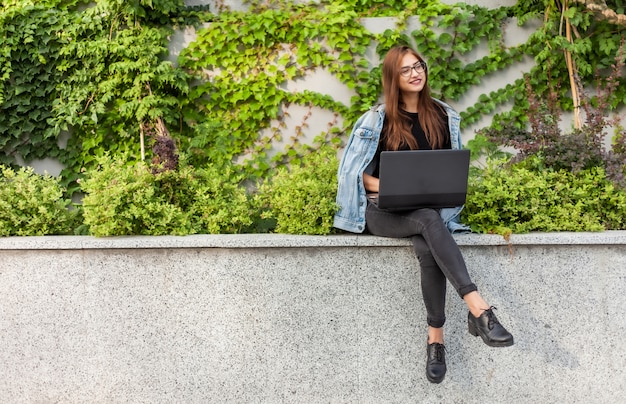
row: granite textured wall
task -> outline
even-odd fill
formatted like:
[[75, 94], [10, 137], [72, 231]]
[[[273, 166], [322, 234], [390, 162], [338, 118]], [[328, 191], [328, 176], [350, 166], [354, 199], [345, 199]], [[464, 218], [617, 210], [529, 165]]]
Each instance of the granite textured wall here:
[[442, 384], [433, 386], [425, 379], [425, 313], [421, 297], [418, 265], [408, 241], [361, 236], [222, 235], [218, 236], [97, 238], [85, 237], [46, 237], [0, 238], [0, 401], [10, 403], [532, 403], [597, 403], [622, 402], [626, 391], [626, 232], [513, 235], [509, 243], [497, 235], [456, 235], [474, 280], [505, 326], [516, 336], [513, 348], [490, 348], [467, 332], [466, 309], [454, 291], [448, 290], [446, 337], [448, 373]]

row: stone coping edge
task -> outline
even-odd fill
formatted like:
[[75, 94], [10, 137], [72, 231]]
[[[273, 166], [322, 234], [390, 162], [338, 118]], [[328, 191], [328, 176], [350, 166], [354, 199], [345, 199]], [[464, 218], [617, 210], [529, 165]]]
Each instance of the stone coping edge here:
[[[75, 250], [98, 249], [171, 249], [194, 248], [314, 248], [372, 247], [385, 247], [410, 246], [410, 239], [395, 239], [366, 235], [348, 234], [320, 236], [277, 234], [221, 234], [219, 235], [158, 236], [133, 236], [111, 237], [75, 236], [0, 237], [0, 250]], [[477, 234], [455, 234], [454, 238], [460, 246], [538, 245], [626, 245], [626, 231], [606, 231], [602, 232], [564, 232], [513, 234], [507, 239], [499, 235]]]

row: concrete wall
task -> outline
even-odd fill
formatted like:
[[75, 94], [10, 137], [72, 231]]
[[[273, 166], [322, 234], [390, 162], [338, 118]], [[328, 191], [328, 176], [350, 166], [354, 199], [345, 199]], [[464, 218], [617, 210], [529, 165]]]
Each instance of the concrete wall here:
[[448, 373], [442, 385], [432, 385], [425, 379], [425, 314], [421, 297], [418, 265], [408, 241], [351, 235], [328, 236], [244, 235], [103, 238], [79, 237], [44, 237], [0, 238], [0, 401], [8, 403], [525, 403], [622, 403], [626, 392], [626, 232], [513, 235], [509, 245], [502, 237], [491, 235], [456, 235], [475, 282], [490, 304], [496, 305], [498, 318], [516, 336], [513, 348], [490, 348], [467, 332], [466, 309], [456, 294], [449, 290], [446, 331]]

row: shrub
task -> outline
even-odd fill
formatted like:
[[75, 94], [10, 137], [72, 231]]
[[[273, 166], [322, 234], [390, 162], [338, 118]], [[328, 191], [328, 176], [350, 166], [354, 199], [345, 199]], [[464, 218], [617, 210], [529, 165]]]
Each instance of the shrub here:
[[212, 234], [245, 232], [252, 225], [257, 216], [252, 209], [251, 201], [244, 187], [240, 183], [243, 179], [234, 174], [232, 168], [227, 168], [220, 170], [214, 167], [207, 167], [194, 171], [189, 166], [183, 170], [182, 176], [185, 180], [179, 190], [192, 199], [180, 205], [190, 214], [193, 233], [208, 233]]
[[[551, 89], [544, 95], [534, 93], [527, 75], [528, 109], [529, 129], [519, 128], [514, 125], [494, 126], [480, 130], [477, 139], [487, 139], [499, 145], [516, 148], [517, 154], [506, 163], [491, 161], [484, 171], [471, 171], [468, 201], [464, 215], [466, 221], [475, 231], [503, 233], [538, 231], [591, 231], [609, 229], [626, 229], [626, 134], [619, 117], [609, 118], [612, 95], [616, 90], [624, 67], [623, 45], [609, 74], [595, 97], [587, 95], [579, 80], [575, 77], [580, 95], [580, 105], [586, 119], [568, 133], [563, 133], [560, 125], [561, 115], [557, 100], [557, 91]], [[605, 147], [607, 132], [612, 127], [614, 131], [611, 148]]]
[[285, 166], [278, 168], [274, 175], [265, 183], [261, 185], [256, 196], [256, 204], [263, 210], [262, 217], [269, 220], [275, 220], [276, 224], [275, 231], [280, 233], [297, 234], [311, 234], [325, 235], [333, 232], [333, 218], [337, 208], [335, 200], [337, 189], [336, 173], [338, 168], [338, 162], [335, 149], [329, 146], [325, 146], [316, 151], [312, 151], [304, 157], [299, 164], [292, 164], [289, 168]]
[[[526, 76], [528, 103], [528, 118], [531, 130], [519, 128], [512, 124], [506, 124], [502, 127], [494, 126], [480, 130], [480, 135], [497, 144], [515, 148], [518, 154], [510, 161], [514, 163], [535, 156], [540, 156], [545, 166], [556, 170], [564, 169], [574, 173], [600, 166], [604, 171], [607, 178], [620, 188], [626, 189], [626, 131], [621, 124], [619, 115], [609, 119], [611, 96], [617, 89], [624, 67], [623, 54], [626, 49], [623, 44], [604, 86], [598, 86], [598, 94], [592, 98], [585, 92], [580, 81], [576, 78], [580, 94], [582, 111], [585, 117], [584, 123], [567, 133], [563, 133], [559, 123], [561, 119], [556, 90], [551, 88], [546, 95], [536, 94], [531, 87], [530, 78]], [[607, 150], [604, 143], [611, 127], [614, 131], [611, 148]]]
[[85, 194], [83, 199], [84, 223], [89, 227], [89, 233], [96, 236], [144, 235], [188, 234], [190, 229], [182, 211], [176, 206], [167, 202], [166, 198], [158, 192], [158, 188], [147, 164], [142, 163], [132, 164], [125, 164], [123, 160], [104, 157], [99, 160], [99, 169], [88, 173], [87, 177], [81, 182], [81, 187]]
[[536, 156], [519, 163], [508, 165], [503, 162], [490, 161], [480, 174], [470, 176], [466, 207], [463, 213], [465, 223], [471, 226], [474, 231], [488, 233], [508, 234], [535, 231], [595, 231], [626, 228], [626, 192], [616, 188], [612, 182], [607, 179], [603, 168], [599, 167], [588, 168], [575, 173], [563, 169], [555, 170], [542, 166], [542, 159]]
[[4, 166], [0, 166], [1, 173], [0, 180], [0, 236], [35, 236], [59, 234], [71, 234], [81, 213], [77, 209], [70, 210], [71, 200], [63, 198], [65, 190], [60, 184], [59, 180], [49, 175], [39, 175], [31, 168], [23, 168], [16, 171]]
[[231, 176], [230, 171], [218, 172], [212, 168], [196, 169], [183, 165], [177, 170], [169, 170], [153, 173], [151, 167], [145, 163], [128, 164], [122, 159], [113, 159], [106, 157], [99, 160], [99, 169], [90, 173], [82, 183], [82, 189], [86, 194], [83, 200], [84, 217], [90, 233], [97, 236], [132, 235], [185, 235], [199, 233], [220, 233], [237, 232], [252, 223], [249, 205], [245, 190]]

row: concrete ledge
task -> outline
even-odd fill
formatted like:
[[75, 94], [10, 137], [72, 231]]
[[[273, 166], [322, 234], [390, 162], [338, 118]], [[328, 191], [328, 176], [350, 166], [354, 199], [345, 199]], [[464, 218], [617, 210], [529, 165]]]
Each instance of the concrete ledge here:
[[418, 264], [408, 241], [351, 235], [328, 236], [244, 235], [100, 238], [64, 236], [0, 238], [0, 396], [3, 402], [124, 403], [431, 403], [435, 402], [466, 403], [593, 403], [622, 402], [626, 389], [626, 231], [594, 233], [558, 233], [513, 235], [508, 241], [497, 235], [456, 235], [472, 276], [485, 298], [498, 308], [498, 318], [515, 335], [516, 344], [509, 348], [492, 349], [467, 333], [466, 307], [449, 287], [446, 330], [448, 373], [442, 385], [431, 385], [425, 378], [425, 314], [421, 296]]
[[[411, 245], [410, 240], [384, 238], [368, 235], [347, 234], [328, 236], [298, 236], [282, 234], [228, 234], [222, 235], [160, 236], [159, 237], [141, 236], [112, 237], [68, 236], [12, 237], [0, 238], [0, 250], [44, 250], [48, 249], [63, 250], [91, 249], [194, 248], [276, 248], [303, 247], [307, 248], [328, 247], [362, 247], [369, 246], [388, 247], [407, 246]], [[477, 234], [459, 234], [454, 236], [459, 246], [536, 245], [626, 245], [626, 231], [607, 231], [594, 233], [572, 232], [546, 233], [514, 234], [506, 239], [499, 235]]]

